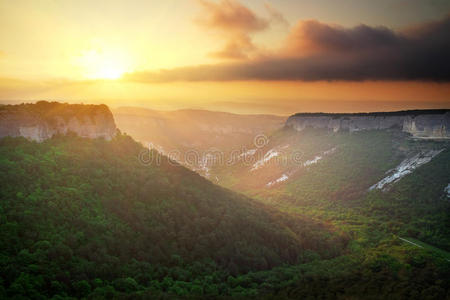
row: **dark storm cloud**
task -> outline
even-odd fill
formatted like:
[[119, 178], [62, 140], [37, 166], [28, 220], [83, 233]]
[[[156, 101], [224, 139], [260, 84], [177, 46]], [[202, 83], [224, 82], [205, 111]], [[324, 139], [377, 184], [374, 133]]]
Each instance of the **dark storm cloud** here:
[[436, 22], [418, 25], [402, 31], [393, 31], [385, 27], [373, 27], [362, 25], [352, 28], [347, 28], [325, 24], [315, 21], [309, 21], [299, 22], [293, 29], [280, 50], [273, 54], [262, 59], [238, 63], [195, 66], [150, 72], [131, 73], [126, 76], [128, 80], [144, 82], [193, 81], [269, 80], [299, 80], [306, 81], [329, 80], [346, 80], [350, 81], [371, 80], [416, 80], [446, 82], [450, 81], [450, 15], [442, 20]]
[[313, 20], [299, 22], [292, 30], [285, 42], [284, 48], [282, 49], [283, 53], [289, 56], [304, 56], [308, 54], [313, 54], [326, 53], [330, 54], [345, 53], [354, 53], [388, 47], [391, 48], [406, 41], [403, 37], [384, 27], [370, 27], [366, 25], [360, 25], [356, 27], [347, 29], [347, 28], [329, 25]]

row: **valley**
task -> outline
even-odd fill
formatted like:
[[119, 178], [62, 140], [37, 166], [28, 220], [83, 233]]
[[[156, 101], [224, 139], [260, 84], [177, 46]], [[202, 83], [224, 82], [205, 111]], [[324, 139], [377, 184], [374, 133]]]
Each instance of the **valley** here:
[[[287, 126], [263, 133], [262, 136], [248, 137], [246, 143], [238, 150], [239, 155], [228, 164], [223, 163], [211, 164], [206, 177], [222, 186], [238, 191], [291, 215], [312, 218], [332, 225], [352, 237], [350, 249], [356, 253], [363, 251], [380, 251], [383, 243], [389, 242], [393, 244], [383, 251], [406, 247], [398, 245], [399, 237], [407, 237], [429, 243], [437, 247], [433, 254], [446, 258], [445, 251], [450, 251], [450, 207], [445, 190], [450, 178], [449, 142], [444, 138], [428, 139], [418, 139], [401, 128], [382, 125], [378, 122], [376, 129], [349, 131], [326, 128], [303, 128], [300, 132]], [[233, 156], [225, 152], [225, 157]]]
[[[448, 274], [448, 253], [450, 249], [450, 204], [446, 191], [450, 177], [450, 148], [447, 139], [417, 139], [397, 128], [351, 131], [309, 127], [299, 130], [280, 124], [280, 117], [235, 115], [201, 111], [188, 111], [159, 113], [127, 108], [127, 114], [120, 113], [117, 134], [109, 139], [87, 138], [76, 132], [59, 132], [38, 142], [29, 136], [18, 137], [14, 135], [0, 138], [2, 215], [3, 294], [36, 298], [60, 294], [94, 298], [130, 297], [180, 297], [203, 296], [288, 298], [317, 297], [371, 297], [386, 296], [418, 298], [443, 296], [449, 291], [444, 279]], [[200, 153], [200, 162], [191, 164], [171, 158], [171, 150], [186, 158], [189, 153]], [[224, 119], [220, 126], [214, 123], [220, 114]], [[422, 290], [412, 279], [428, 287]], [[167, 135], [151, 135], [158, 132], [172, 132]], [[132, 124], [154, 124], [140, 128]], [[83, 119], [84, 110], [75, 114]], [[126, 132], [134, 132], [140, 139]]]
[[299, 300], [450, 300], [450, 1], [292, 0], [273, 1], [265, 0], [102, 0], [90, 1], [68, 0], [0, 0], [0, 299], [25, 300]]

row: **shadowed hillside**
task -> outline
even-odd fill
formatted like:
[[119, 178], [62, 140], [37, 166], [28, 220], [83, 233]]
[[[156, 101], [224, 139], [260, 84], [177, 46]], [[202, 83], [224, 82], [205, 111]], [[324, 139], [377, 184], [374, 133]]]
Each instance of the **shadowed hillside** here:
[[[149, 152], [129, 137], [119, 135], [111, 141], [84, 139], [69, 135], [65, 137], [55, 137], [39, 144], [20, 138], [4, 138], [0, 140], [1, 221], [2, 295], [21, 295], [34, 298], [39, 295], [48, 297], [62, 293], [69, 295], [86, 296], [95, 290], [100, 295], [112, 286], [119, 292], [129, 292], [152, 286], [157, 292], [170, 291], [175, 293], [175, 286], [180, 283], [186, 293], [197, 285], [207, 294], [228, 276], [268, 269], [287, 263], [292, 264], [309, 261], [313, 257], [331, 258], [339, 254], [348, 240], [324, 225], [307, 219], [301, 220], [276, 211], [245, 197], [215, 185], [193, 172], [161, 156], [155, 151]], [[155, 161], [146, 165], [138, 158], [144, 154]], [[208, 283], [204, 282], [208, 274], [215, 277]]]

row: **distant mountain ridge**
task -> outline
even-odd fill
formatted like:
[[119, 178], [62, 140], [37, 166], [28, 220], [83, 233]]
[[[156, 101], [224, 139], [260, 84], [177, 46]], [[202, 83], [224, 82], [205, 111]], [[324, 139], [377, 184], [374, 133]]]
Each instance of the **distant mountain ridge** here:
[[230, 148], [235, 148], [247, 144], [248, 140], [253, 140], [254, 136], [258, 134], [269, 132], [282, 128], [285, 122], [286, 118], [272, 115], [243, 115], [224, 112], [201, 110], [192, 110], [158, 111], [149, 109], [134, 107], [121, 107], [112, 110], [118, 127], [124, 132], [131, 135], [139, 141], [146, 145], [150, 143], [160, 146], [167, 151], [170, 150], [184, 148], [194, 148], [200, 150], [209, 149], [213, 147], [223, 150]]
[[422, 138], [450, 138], [450, 110], [444, 109], [436, 110], [419, 110], [388, 112], [358, 113], [341, 113], [337, 114], [329, 113], [299, 113], [287, 118], [286, 126], [302, 132], [306, 127], [329, 129], [335, 132], [345, 130], [351, 132], [365, 130], [376, 130], [387, 129], [395, 127], [399, 128], [404, 132], [410, 133], [413, 137]]
[[111, 112], [105, 104], [97, 105], [71, 104], [55, 102], [40, 101], [34, 104], [4, 105], [0, 106], [0, 137], [9, 136], [15, 137], [22, 136], [28, 139], [41, 142], [51, 137], [56, 134], [65, 134], [72, 132], [82, 137], [111, 139], [115, 134], [117, 130], [113, 116]]
[[410, 115], [417, 116], [415, 115], [444, 114], [450, 111], [450, 109], [419, 109], [415, 110], [408, 110], [394, 111], [390, 111], [382, 112], [384, 111], [374, 112], [367, 112], [345, 113], [339, 113], [309, 112], [296, 113], [294, 116], [327, 116], [331, 115], [337, 117], [361, 116], [407, 116], [405, 115], [412, 116]]

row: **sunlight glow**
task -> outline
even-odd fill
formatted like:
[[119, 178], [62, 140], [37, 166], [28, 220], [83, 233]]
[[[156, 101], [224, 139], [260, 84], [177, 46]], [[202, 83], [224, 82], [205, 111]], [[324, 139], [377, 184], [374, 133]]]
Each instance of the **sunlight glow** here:
[[129, 65], [128, 65], [126, 57], [121, 53], [117, 51], [112, 51], [108, 52], [100, 50], [92, 49], [91, 50], [83, 51], [77, 60], [77, 65], [81, 68], [82, 76], [87, 79], [104, 79], [113, 80], [118, 79], [126, 72], [130, 71]]

